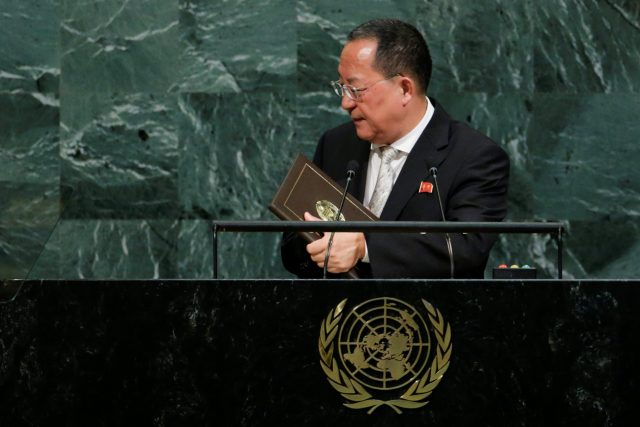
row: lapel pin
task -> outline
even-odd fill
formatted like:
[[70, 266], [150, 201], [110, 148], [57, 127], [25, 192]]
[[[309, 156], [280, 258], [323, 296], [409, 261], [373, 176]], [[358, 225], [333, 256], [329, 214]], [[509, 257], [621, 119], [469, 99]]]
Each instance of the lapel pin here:
[[427, 181], [421, 181], [419, 189], [419, 193], [432, 193], [433, 189], [433, 184]]

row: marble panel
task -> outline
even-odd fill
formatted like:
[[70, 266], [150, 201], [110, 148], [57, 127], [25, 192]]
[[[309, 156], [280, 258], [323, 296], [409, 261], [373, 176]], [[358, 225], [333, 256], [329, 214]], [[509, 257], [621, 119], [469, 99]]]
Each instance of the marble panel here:
[[180, 51], [178, 26], [179, 16], [177, 0], [140, 0], [123, 2], [119, 0], [86, 1], [80, 0], [62, 0], [61, 49], [61, 91], [75, 100], [89, 93], [156, 92], [166, 92], [177, 77], [180, 63], [178, 57]]
[[53, 96], [40, 93], [30, 93], [19, 89], [9, 93], [0, 93], [0, 278], [23, 278], [27, 276], [42, 250], [59, 215], [59, 165], [58, 142], [59, 108]]
[[297, 67], [298, 93], [325, 91], [329, 86], [329, 82], [337, 79], [337, 69], [340, 53], [350, 31], [363, 22], [376, 18], [397, 18], [415, 24], [415, 2], [411, 0], [359, 0], [346, 2], [335, 0], [322, 2], [304, 1], [297, 1], [297, 20], [298, 62]]
[[[62, 220], [54, 233], [51, 252], [45, 254], [46, 257], [57, 258], [59, 265], [59, 277], [64, 279], [107, 278], [119, 279], [130, 278], [143, 279], [177, 277], [177, 240], [179, 225], [177, 221], [159, 220]], [[35, 273], [30, 276], [35, 279]]]
[[87, 96], [77, 102], [62, 102], [61, 180], [65, 218], [175, 218], [178, 212], [177, 185], [178, 139], [178, 104], [175, 95], [131, 94], [119, 96]]
[[210, 222], [205, 220], [181, 220], [178, 233], [177, 244], [177, 277], [184, 279], [208, 279], [213, 277], [213, 263], [212, 234]]
[[59, 175], [59, 157], [58, 153], [59, 133], [59, 104], [56, 99], [40, 94], [20, 92], [10, 93], [0, 93], [0, 181], [42, 184], [47, 183], [57, 182]]
[[[593, 220], [571, 220], [568, 228], [565, 252], [574, 264], [573, 277], [596, 278], [616, 278], [635, 277], [640, 275], [640, 266], [637, 261], [633, 262], [632, 258], [637, 252], [638, 243], [640, 239], [640, 231], [637, 219], [616, 215], [612, 215]], [[612, 267], [618, 264], [621, 268], [618, 272]]]
[[328, 86], [325, 90], [315, 92], [299, 93], [297, 97], [296, 122], [296, 130], [297, 150], [312, 160], [318, 142], [323, 133], [328, 130], [343, 123], [350, 121], [350, 116], [340, 107], [340, 99]]
[[180, 0], [180, 32], [182, 72], [171, 88], [182, 92], [234, 92], [267, 89], [289, 90], [294, 84], [296, 56], [295, 10], [290, 0], [234, 0], [228, 1]]
[[60, 73], [59, 48], [60, 6], [61, 0], [3, 0], [0, 4], [0, 92], [17, 90], [29, 93], [44, 93], [51, 95], [58, 93], [58, 81]]
[[[58, 180], [48, 183], [12, 182], [0, 181], [0, 278], [7, 279], [21, 279], [34, 276], [29, 274], [37, 263], [41, 254], [46, 248], [55, 225], [59, 218], [59, 193]], [[42, 277], [59, 277], [56, 275], [47, 275]], [[49, 268], [46, 272], [53, 272]]]
[[589, 92], [638, 92], [640, 87], [640, 4], [635, 0], [541, 0], [533, 5], [536, 34], [534, 46], [534, 68], [535, 90], [539, 92], [568, 92], [572, 93]]
[[536, 186], [533, 197], [535, 213], [543, 218], [556, 219], [597, 220], [608, 216], [628, 218], [637, 218], [640, 213], [640, 175], [633, 159], [640, 158], [640, 147], [637, 143], [640, 133], [640, 124], [637, 119], [637, 113], [640, 109], [640, 96], [633, 94], [602, 94], [580, 95], [538, 94], [533, 99], [533, 117], [528, 136], [528, 143], [530, 151], [530, 166]]
[[[623, 278], [636, 277], [640, 276], [638, 261], [640, 258], [640, 241], [637, 239], [630, 244], [626, 245], [625, 250], [621, 252], [613, 259], [609, 259], [607, 264], [601, 267], [597, 272], [597, 276], [603, 278]], [[634, 229], [635, 235], [638, 235], [637, 230]], [[632, 227], [638, 227], [635, 222]]]
[[[272, 278], [287, 278], [293, 276], [283, 268], [280, 258], [280, 233], [219, 233], [218, 238], [217, 254], [218, 278], [234, 279], [253, 278], [267, 279]], [[210, 221], [202, 220], [181, 220], [178, 238], [178, 268], [177, 277], [187, 279], [209, 279], [213, 277], [213, 241]]]
[[508, 218], [515, 221], [523, 221], [533, 219], [534, 215], [531, 189], [532, 185], [531, 174], [528, 169], [528, 161], [530, 154], [530, 149], [528, 145], [527, 136], [532, 116], [532, 97], [518, 93], [510, 93], [492, 94], [484, 92], [445, 92], [439, 93], [433, 97], [455, 119], [466, 123], [471, 127], [490, 137], [507, 152], [511, 163], [509, 187], [509, 205]]
[[55, 278], [59, 279], [64, 278], [61, 271], [60, 264], [61, 243], [73, 246], [73, 242], [65, 241], [61, 241], [60, 236], [61, 225], [63, 221], [59, 213], [57, 214], [56, 220], [46, 231], [46, 232], [40, 240], [41, 244], [33, 250], [32, 255], [33, 261], [28, 272], [28, 279], [46, 279]]
[[182, 114], [180, 136], [180, 202], [184, 217], [227, 219], [273, 219], [267, 207], [299, 150], [298, 143], [294, 133], [295, 101], [285, 94], [258, 92], [239, 94], [192, 94], [181, 96], [180, 107]]
[[[264, 92], [236, 94], [185, 94], [180, 97], [180, 108], [183, 115], [180, 132], [179, 191], [182, 217], [195, 221], [183, 221], [180, 236], [180, 277], [212, 277], [212, 262], [211, 234], [208, 219], [276, 219], [267, 207], [296, 155], [302, 150], [295, 132], [295, 100], [287, 95]], [[282, 268], [279, 253], [280, 235], [238, 233], [221, 236], [219, 250], [220, 277], [282, 277], [286, 274]]]
[[237, 233], [223, 233], [219, 235], [218, 248], [218, 277], [224, 279], [274, 279], [293, 278], [294, 276], [287, 272], [282, 265], [280, 253], [281, 233]]
[[522, 1], [498, 0], [468, 2], [464, 0], [437, 0], [433, 1], [423, 0], [417, 3], [417, 26], [424, 34], [430, 49], [434, 66], [432, 78], [431, 93], [438, 93], [444, 91], [461, 91], [498, 93], [503, 92], [531, 92], [533, 88], [533, 31], [531, 3]]
[[[528, 137], [531, 154], [529, 163], [534, 182], [533, 205], [535, 214], [540, 218], [569, 220], [566, 248], [568, 256], [575, 263], [574, 277], [629, 277], [629, 266], [617, 275], [605, 265], [625, 259], [635, 246], [640, 237], [636, 223], [640, 212], [640, 177], [633, 161], [640, 155], [637, 142], [640, 132], [635, 116], [640, 106], [640, 98], [634, 94], [607, 94], [575, 95], [541, 94], [534, 97], [534, 114]], [[640, 274], [640, 267], [636, 267], [633, 276]]]
[[[435, 64], [430, 93], [455, 117], [486, 133], [504, 147], [512, 161], [509, 202], [510, 220], [562, 219], [568, 226], [565, 248], [565, 277], [627, 277], [640, 275], [634, 261], [638, 252], [638, 175], [636, 171], [639, 99], [634, 95], [640, 84], [640, 4], [634, 0], [542, 0], [538, 2], [495, 0], [369, 0], [312, 2], [307, 0], [138, 0], [2, 0], [0, 10], [0, 277], [61, 277], [81, 270], [59, 266], [60, 257], [71, 249], [73, 241], [60, 234], [59, 216], [66, 218], [64, 233], [92, 232], [93, 228], [82, 228], [82, 220], [115, 219], [173, 223], [170, 242], [178, 249], [164, 277], [198, 278], [211, 276], [209, 219], [273, 219], [266, 206], [294, 157], [301, 152], [311, 158], [320, 134], [348, 119], [327, 83], [335, 78], [339, 54], [349, 31], [369, 18], [396, 17], [416, 25], [427, 37]], [[284, 277], [277, 254], [278, 235], [253, 234], [221, 237], [221, 274], [225, 277]], [[501, 236], [489, 265], [505, 261], [536, 265], [545, 278], [556, 275], [556, 245], [548, 236]], [[146, 277], [147, 271], [121, 268], [117, 277]], [[131, 247], [131, 258], [150, 259], [145, 247]], [[116, 257], [114, 245], [104, 245], [99, 255]], [[258, 262], [250, 258], [257, 250], [267, 255]], [[103, 265], [92, 278], [109, 272]]]

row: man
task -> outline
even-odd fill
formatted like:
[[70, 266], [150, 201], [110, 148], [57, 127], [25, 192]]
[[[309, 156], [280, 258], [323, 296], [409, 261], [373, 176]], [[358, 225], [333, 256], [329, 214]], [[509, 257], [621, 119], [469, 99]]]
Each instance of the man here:
[[[446, 221], [502, 221], [506, 214], [509, 161], [504, 151], [488, 138], [462, 123], [452, 120], [441, 106], [427, 96], [432, 65], [426, 42], [416, 28], [398, 20], [382, 19], [362, 24], [350, 33], [341, 55], [338, 68], [339, 80], [332, 83], [344, 110], [349, 113], [352, 121], [328, 131], [321, 137], [313, 161], [337, 182], [344, 185], [348, 161], [357, 160], [362, 170], [351, 183], [350, 192], [383, 220], [418, 221], [441, 221], [442, 217], [430, 168], [437, 168], [437, 178]], [[328, 262], [329, 273], [345, 273], [356, 265], [362, 277], [387, 278], [450, 278], [450, 252], [454, 260], [456, 278], [481, 278], [496, 235], [468, 234], [452, 234], [450, 251], [444, 234], [394, 233], [336, 233]], [[282, 247], [283, 263], [287, 269], [301, 277], [321, 277], [329, 233], [309, 245], [292, 235], [285, 235]], [[319, 220], [305, 212], [305, 221]]]

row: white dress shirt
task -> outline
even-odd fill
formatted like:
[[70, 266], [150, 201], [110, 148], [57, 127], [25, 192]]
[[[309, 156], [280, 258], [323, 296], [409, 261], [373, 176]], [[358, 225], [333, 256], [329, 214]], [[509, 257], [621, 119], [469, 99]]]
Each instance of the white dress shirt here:
[[[399, 155], [392, 161], [391, 166], [393, 170], [393, 182], [395, 183], [409, 154], [417, 142], [417, 141], [430, 121], [434, 113], [434, 108], [427, 98], [427, 108], [423, 117], [417, 125], [408, 133], [390, 145], [403, 154]], [[377, 180], [381, 162], [381, 157], [380, 145], [371, 144], [367, 172], [365, 191], [363, 202], [364, 206], [369, 206], [375, 187]]]
[[[435, 109], [426, 96], [427, 108], [423, 117], [417, 125], [408, 133], [390, 145], [401, 153], [391, 163], [391, 167], [393, 171], [393, 182], [395, 183], [409, 154], [417, 142], [433, 116]], [[380, 145], [371, 144], [371, 149], [368, 164], [363, 204], [368, 207], [374, 191], [378, 176], [382, 157], [380, 149]], [[369, 262], [368, 249], [365, 242], [365, 255], [362, 261]]]

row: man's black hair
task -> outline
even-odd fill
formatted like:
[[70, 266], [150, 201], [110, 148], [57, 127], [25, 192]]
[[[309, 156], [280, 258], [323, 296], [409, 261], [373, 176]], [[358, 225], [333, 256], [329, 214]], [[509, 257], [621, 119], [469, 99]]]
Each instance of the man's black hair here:
[[347, 41], [366, 39], [373, 39], [377, 41], [377, 48], [374, 68], [387, 77], [400, 73], [407, 74], [417, 80], [421, 90], [426, 94], [432, 71], [432, 61], [426, 41], [417, 29], [411, 25], [396, 19], [375, 19], [359, 25], [348, 34]]

